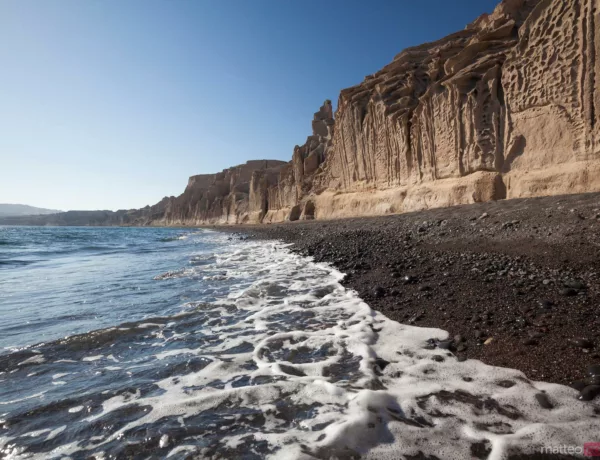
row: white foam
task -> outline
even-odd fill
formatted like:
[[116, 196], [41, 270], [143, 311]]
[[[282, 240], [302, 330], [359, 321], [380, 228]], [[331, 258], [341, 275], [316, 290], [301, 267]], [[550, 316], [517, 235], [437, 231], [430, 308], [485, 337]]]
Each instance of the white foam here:
[[36, 355], [24, 360], [24, 361], [18, 363], [19, 367], [20, 366], [28, 364], [40, 364], [46, 362], [45, 358], [41, 355]]
[[82, 361], [87, 362], [92, 362], [100, 360], [105, 356], [101, 355], [98, 355], [96, 356], [90, 356], [82, 358]]

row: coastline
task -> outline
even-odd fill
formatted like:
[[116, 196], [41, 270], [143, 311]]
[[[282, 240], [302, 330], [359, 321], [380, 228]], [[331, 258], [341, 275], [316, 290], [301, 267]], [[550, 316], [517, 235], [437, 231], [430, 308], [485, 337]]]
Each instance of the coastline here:
[[479, 359], [487, 364], [518, 369], [532, 379], [575, 386], [587, 376], [588, 366], [600, 364], [600, 309], [598, 305], [600, 289], [600, 193], [496, 201], [387, 216], [355, 218], [327, 221], [309, 221], [253, 226], [209, 227], [216, 230], [243, 233], [252, 238], [281, 240], [293, 244], [292, 250], [313, 257], [316, 262], [328, 262], [347, 275], [342, 284], [356, 291], [373, 308], [393, 320], [415, 326], [440, 328], [449, 332], [454, 339], [448, 346], [461, 359]]

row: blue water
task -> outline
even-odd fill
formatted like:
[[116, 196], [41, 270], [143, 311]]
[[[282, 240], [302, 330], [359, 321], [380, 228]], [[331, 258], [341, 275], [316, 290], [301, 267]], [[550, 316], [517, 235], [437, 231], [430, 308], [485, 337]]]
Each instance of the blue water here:
[[196, 282], [196, 278], [174, 278], [160, 285], [153, 278], [161, 273], [191, 265], [190, 256], [193, 252], [211, 253], [218, 244], [211, 239], [202, 237], [202, 232], [175, 228], [23, 227], [0, 227], [0, 349], [13, 348], [56, 339], [154, 315], [169, 315], [180, 311], [182, 303], [200, 300], [212, 300], [219, 288]]

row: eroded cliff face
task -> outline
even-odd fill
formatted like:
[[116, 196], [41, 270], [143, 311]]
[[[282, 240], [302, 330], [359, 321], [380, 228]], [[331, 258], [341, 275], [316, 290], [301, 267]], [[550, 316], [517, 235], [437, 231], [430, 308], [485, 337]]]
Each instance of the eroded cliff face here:
[[230, 168], [216, 174], [197, 175], [190, 177], [184, 193], [177, 197], [167, 197], [148, 211], [134, 219], [134, 223], [144, 225], [190, 225], [213, 224], [237, 224], [249, 222], [250, 215], [255, 211], [254, 207], [256, 200], [253, 182], [255, 174], [262, 173], [269, 177], [278, 172], [285, 162], [274, 160], [253, 160], [241, 165]]
[[316, 181], [327, 190], [315, 197], [317, 217], [333, 217], [357, 214], [379, 214], [506, 198], [600, 190], [598, 131], [596, 107], [600, 96], [596, 79], [600, 41], [597, 34], [600, 0], [508, 0], [502, 2], [491, 15], [481, 17], [462, 31], [435, 42], [405, 50], [387, 66], [355, 87], [342, 91], [339, 99], [333, 148]]
[[181, 197], [167, 198], [139, 218], [148, 224], [250, 223], [381, 214], [508, 198], [592, 191], [600, 191], [600, 155], [598, 115], [600, 108], [599, 72], [600, 38], [600, 0], [503, 0], [491, 15], [483, 15], [463, 30], [442, 39], [403, 51], [388, 65], [359, 84], [340, 93], [335, 120], [330, 100], [325, 102], [312, 120], [312, 133], [304, 145], [295, 147], [290, 163], [262, 160], [231, 168], [215, 175], [193, 176]]

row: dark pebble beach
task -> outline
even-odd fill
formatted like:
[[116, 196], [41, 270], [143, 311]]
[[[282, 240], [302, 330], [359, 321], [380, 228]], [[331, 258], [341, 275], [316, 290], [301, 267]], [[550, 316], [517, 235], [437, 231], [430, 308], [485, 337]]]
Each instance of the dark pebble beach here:
[[357, 291], [370, 306], [396, 321], [421, 327], [436, 327], [450, 332], [450, 340], [443, 345], [456, 354], [459, 360], [478, 359], [488, 364], [519, 369], [531, 379], [571, 385], [582, 391], [580, 398], [594, 397], [600, 389], [600, 200], [600, 194], [577, 195], [508, 200], [386, 216], [355, 218], [330, 221], [311, 221], [255, 226], [229, 227], [228, 231], [242, 232], [244, 238], [276, 239], [293, 244], [292, 249], [319, 262], [328, 262], [347, 275], [342, 284]]

